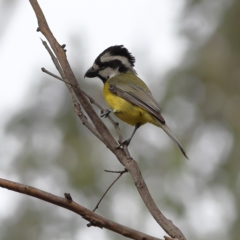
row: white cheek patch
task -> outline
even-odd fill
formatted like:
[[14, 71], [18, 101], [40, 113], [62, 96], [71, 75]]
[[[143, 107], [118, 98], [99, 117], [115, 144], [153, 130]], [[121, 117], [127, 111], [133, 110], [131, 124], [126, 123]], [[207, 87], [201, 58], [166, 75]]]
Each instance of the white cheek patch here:
[[109, 67], [108, 67], [104, 69], [99, 71], [99, 75], [100, 75], [106, 79], [111, 78], [119, 74], [119, 73], [118, 69], [113, 69]]

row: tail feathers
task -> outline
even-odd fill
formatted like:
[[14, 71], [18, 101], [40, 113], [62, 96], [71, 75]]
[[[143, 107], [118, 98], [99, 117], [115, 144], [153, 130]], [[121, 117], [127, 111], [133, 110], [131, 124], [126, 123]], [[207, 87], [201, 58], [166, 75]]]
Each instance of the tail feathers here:
[[165, 124], [161, 124], [161, 127], [167, 134], [178, 146], [181, 151], [186, 158], [189, 159], [185, 151], [178, 140], [177, 139], [172, 132], [169, 127]]

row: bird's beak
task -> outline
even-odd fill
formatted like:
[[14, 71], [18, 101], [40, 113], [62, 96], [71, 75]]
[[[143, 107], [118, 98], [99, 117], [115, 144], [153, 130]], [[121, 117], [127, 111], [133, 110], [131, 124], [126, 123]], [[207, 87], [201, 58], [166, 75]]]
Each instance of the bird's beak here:
[[95, 71], [92, 67], [88, 69], [84, 76], [85, 79], [85, 77], [92, 78], [97, 77], [98, 71]]

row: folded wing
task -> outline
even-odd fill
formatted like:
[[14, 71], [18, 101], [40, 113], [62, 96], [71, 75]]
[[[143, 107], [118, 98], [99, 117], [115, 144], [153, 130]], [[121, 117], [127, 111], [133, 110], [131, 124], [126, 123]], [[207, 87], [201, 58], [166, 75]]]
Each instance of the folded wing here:
[[161, 110], [153, 96], [148, 88], [137, 76], [133, 76], [139, 79], [138, 80], [137, 82], [131, 83], [133, 81], [128, 81], [128, 79], [127, 78], [123, 80], [119, 77], [114, 77], [109, 83], [109, 90], [113, 93], [127, 101], [131, 102], [133, 104], [142, 108], [152, 114], [160, 123], [164, 124], [166, 122], [165, 121], [161, 114]]

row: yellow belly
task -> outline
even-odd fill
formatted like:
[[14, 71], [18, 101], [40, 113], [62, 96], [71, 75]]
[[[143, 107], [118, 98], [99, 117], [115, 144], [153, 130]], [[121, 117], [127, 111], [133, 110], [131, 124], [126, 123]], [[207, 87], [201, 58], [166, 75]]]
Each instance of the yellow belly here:
[[148, 122], [154, 124], [154, 125], [158, 125], [154, 117], [149, 113], [145, 110], [140, 107], [136, 106], [112, 93], [109, 90], [109, 86], [107, 82], [104, 84], [104, 88], [103, 91], [105, 100], [108, 105], [113, 111], [114, 114], [123, 121], [131, 125], [135, 126], [136, 124], [140, 124], [142, 125]]

